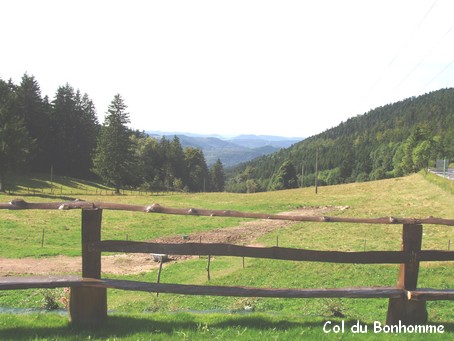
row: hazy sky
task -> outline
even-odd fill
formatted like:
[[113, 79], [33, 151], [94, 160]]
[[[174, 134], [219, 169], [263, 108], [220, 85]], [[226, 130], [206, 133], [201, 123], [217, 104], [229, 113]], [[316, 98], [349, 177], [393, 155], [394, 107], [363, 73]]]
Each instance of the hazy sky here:
[[17, 85], [25, 72], [35, 76], [43, 93], [53, 99], [58, 87], [67, 83], [89, 96], [94, 102], [101, 122], [114, 95], [120, 93], [128, 106], [133, 128], [144, 130], [179, 131], [212, 134], [233, 134], [247, 133], [307, 137], [337, 125], [348, 118], [364, 113], [378, 106], [454, 85], [454, 0], [389, 0], [369, 1], [361, 0], [265, 1], [232, 0], [224, 1], [165, 1], [1, 0], [0, 5], [0, 79], [12, 78]]

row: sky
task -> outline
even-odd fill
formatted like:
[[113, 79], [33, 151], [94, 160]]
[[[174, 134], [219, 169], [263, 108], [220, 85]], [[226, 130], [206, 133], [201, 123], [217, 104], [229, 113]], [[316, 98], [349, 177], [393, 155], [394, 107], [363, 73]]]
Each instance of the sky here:
[[58, 88], [67, 84], [89, 95], [95, 104], [100, 123], [104, 121], [108, 105], [117, 93], [123, 97], [134, 129], [228, 135], [248, 134], [305, 137], [314, 135], [377, 107], [454, 85], [454, 0], [374, 0], [252, 1], [244, 0], [214, 1], [65, 0], [1, 0], [0, 15], [1, 48], [0, 59], [0, 78], [19, 84], [24, 72], [35, 77], [41, 88], [42, 95], [53, 99]]

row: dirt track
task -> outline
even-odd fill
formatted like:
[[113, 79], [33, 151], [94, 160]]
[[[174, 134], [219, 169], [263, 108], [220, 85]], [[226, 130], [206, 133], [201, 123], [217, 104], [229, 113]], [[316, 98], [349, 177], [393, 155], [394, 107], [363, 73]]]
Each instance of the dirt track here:
[[[239, 226], [191, 234], [188, 240], [181, 239], [181, 236], [161, 238], [152, 241], [157, 242], [178, 243], [191, 242], [215, 243], [244, 244], [249, 245], [254, 244], [255, 240], [261, 236], [277, 229], [287, 227], [296, 222], [281, 220], [252, 220], [254, 221], [243, 222]], [[81, 272], [81, 257], [56, 256], [52, 257], [36, 259], [37, 258], [26, 258], [16, 259], [0, 258], [0, 277], [13, 276], [20, 274], [37, 275]], [[103, 273], [114, 274], [136, 274], [148, 271], [158, 267], [158, 263], [154, 262], [150, 254], [117, 254], [119, 255], [102, 256], [102, 269]], [[336, 210], [344, 210], [348, 207], [342, 207], [325, 206], [321, 207], [303, 207], [295, 211], [280, 213], [287, 215], [316, 216], [324, 215], [328, 212]], [[193, 256], [172, 256], [169, 262], [175, 262], [182, 261], [186, 259], [193, 258]]]

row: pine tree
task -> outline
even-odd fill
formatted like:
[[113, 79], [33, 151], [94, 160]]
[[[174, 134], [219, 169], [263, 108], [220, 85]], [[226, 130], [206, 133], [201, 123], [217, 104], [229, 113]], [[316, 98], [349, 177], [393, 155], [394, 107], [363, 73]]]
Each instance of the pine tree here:
[[90, 175], [90, 171], [93, 166], [92, 160], [92, 156], [96, 148], [98, 134], [99, 132], [99, 124], [97, 119], [95, 106], [87, 94], [81, 95], [78, 90], [76, 93], [76, 111], [75, 113], [76, 117], [75, 124], [78, 126], [74, 132], [77, 149], [73, 151], [74, 157], [77, 162], [77, 171], [75, 175], [86, 177]]
[[130, 132], [126, 125], [130, 122], [129, 115], [126, 111], [127, 107], [124, 102], [121, 96], [117, 93], [109, 106], [105, 120], [101, 129], [93, 161], [94, 167], [93, 172], [102, 178], [105, 182], [114, 186], [118, 194], [121, 188], [127, 183], [130, 176], [133, 162], [131, 148]]
[[49, 114], [46, 110], [45, 104], [41, 96], [41, 92], [40, 87], [34, 76], [30, 76], [25, 73], [22, 78], [21, 83], [17, 88], [16, 108], [18, 116], [22, 118], [26, 128], [30, 135], [36, 142], [35, 148], [30, 151], [30, 166], [33, 171], [43, 171], [49, 169], [49, 135]]
[[200, 149], [192, 147], [187, 147], [184, 152], [187, 170], [188, 170], [189, 180], [187, 184], [188, 187], [191, 192], [202, 191], [206, 191], [210, 185], [209, 181], [210, 179], [207, 165], [203, 153]]
[[15, 115], [15, 96], [14, 87], [11, 82], [7, 83], [0, 79], [0, 191], [5, 191], [6, 172], [15, 170], [20, 165], [26, 162], [26, 158], [28, 153], [31, 142], [23, 120], [22, 118]]
[[158, 142], [156, 139], [149, 136], [141, 136], [133, 135], [131, 139], [135, 153], [135, 157], [137, 162], [134, 168], [137, 181], [137, 185], [141, 185], [143, 188], [151, 190], [157, 190], [162, 188], [164, 184], [160, 180], [163, 159], [161, 155]]
[[184, 151], [179, 138], [175, 135], [170, 143], [169, 148], [169, 153], [168, 155], [170, 164], [170, 168], [173, 180], [172, 185], [175, 180], [180, 181], [180, 183], [186, 184], [190, 182], [189, 177], [189, 172], [185, 160], [185, 151]]
[[295, 167], [291, 161], [285, 161], [274, 175], [271, 181], [270, 190], [277, 190], [288, 189], [297, 187], [297, 178], [296, 171]]
[[[96, 147], [99, 126], [94, 105], [86, 93], [83, 96], [79, 90], [75, 91], [68, 83], [64, 87], [59, 87], [51, 106], [50, 115], [50, 127], [49, 129], [50, 141], [48, 149], [50, 154], [50, 164], [54, 166], [54, 170], [60, 174], [81, 177], [87, 177], [91, 175], [90, 170], [92, 167], [92, 155]], [[46, 98], [43, 102], [45, 107]]]
[[214, 165], [210, 168], [211, 188], [212, 191], [217, 192], [223, 192], [225, 188], [225, 175], [223, 165], [220, 159], [218, 159]]
[[75, 163], [76, 141], [74, 135], [77, 128], [75, 113], [76, 109], [75, 94], [74, 88], [67, 84], [64, 86], [60, 86], [57, 90], [55, 97], [51, 104], [52, 108], [50, 115], [50, 162], [56, 172], [63, 175], [74, 175], [74, 171], [78, 166], [76, 161]]

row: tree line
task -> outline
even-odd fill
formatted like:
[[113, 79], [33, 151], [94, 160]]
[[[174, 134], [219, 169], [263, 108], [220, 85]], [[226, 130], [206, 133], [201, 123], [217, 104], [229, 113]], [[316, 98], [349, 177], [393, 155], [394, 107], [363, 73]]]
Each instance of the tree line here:
[[318, 185], [329, 185], [382, 179], [401, 176], [430, 167], [434, 167], [437, 159], [454, 160], [454, 89], [442, 89], [421, 96], [409, 98], [399, 102], [383, 106], [372, 110], [363, 115], [353, 117], [335, 127], [308, 138], [286, 149], [254, 160], [227, 171], [226, 190], [236, 192], [247, 192], [283, 189], [314, 185], [316, 173], [316, 156], [318, 152]]
[[86, 179], [98, 178], [118, 191], [122, 188], [141, 188], [145, 190], [210, 191], [224, 191], [225, 175], [222, 163], [220, 159], [209, 169], [201, 149], [191, 147], [183, 149], [177, 135], [172, 139], [155, 139], [138, 130], [133, 130], [128, 127], [130, 120], [125, 102], [120, 94], [115, 95], [108, 108], [103, 125], [98, 122], [95, 105], [87, 93], [83, 94], [68, 84], [59, 86], [52, 101], [46, 96], [42, 97], [39, 84], [33, 75], [24, 74], [19, 85], [0, 79], [0, 190], [4, 190], [8, 174], [15, 171], [48, 172], [51, 168], [55, 174]]

